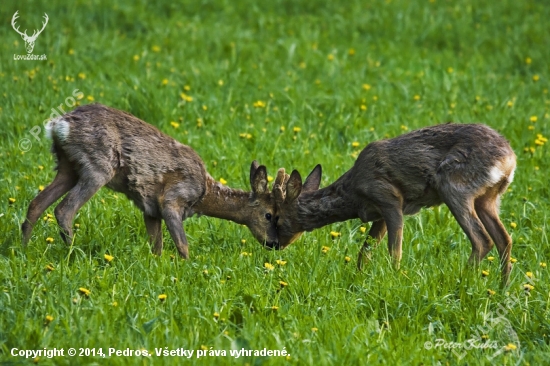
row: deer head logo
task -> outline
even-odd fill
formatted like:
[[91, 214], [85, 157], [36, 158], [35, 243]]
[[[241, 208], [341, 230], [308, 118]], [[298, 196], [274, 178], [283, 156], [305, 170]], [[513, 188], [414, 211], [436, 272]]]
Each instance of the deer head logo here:
[[42, 29], [33, 31], [32, 37], [26, 34], [27, 29], [23, 33], [19, 31], [19, 26], [16, 27], [16, 20], [19, 16], [18, 15], [18, 11], [16, 11], [12, 18], [11, 24], [15, 31], [21, 35], [25, 43], [25, 47], [28, 54], [32, 53], [36, 40], [39, 34], [43, 31], [47, 24], [49, 19], [46, 13], [44, 14], [45, 21], [43, 24]]

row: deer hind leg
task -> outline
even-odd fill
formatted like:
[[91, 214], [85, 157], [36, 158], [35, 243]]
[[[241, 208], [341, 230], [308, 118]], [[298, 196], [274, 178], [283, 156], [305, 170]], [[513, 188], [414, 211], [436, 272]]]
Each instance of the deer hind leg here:
[[472, 252], [468, 262], [471, 264], [479, 264], [481, 261], [493, 247], [493, 243], [483, 224], [475, 212], [473, 199], [465, 200], [454, 200], [453, 198], [462, 196], [465, 194], [453, 193], [446, 196], [451, 198], [445, 202], [453, 215], [471, 242], [472, 248]]
[[168, 209], [163, 209], [162, 215], [168, 229], [173, 240], [174, 241], [179, 254], [182, 258], [187, 259], [189, 258], [188, 243], [183, 226], [182, 220], [183, 216], [177, 209]]
[[161, 226], [162, 219], [150, 216], [144, 213], [144, 219], [147, 231], [152, 248], [152, 253], [156, 255], [161, 255], [163, 246], [163, 242]]
[[508, 282], [509, 276], [511, 269], [510, 258], [512, 246], [512, 240], [499, 218], [498, 211], [498, 192], [493, 190], [488, 190], [484, 195], [477, 198], [475, 202], [475, 209], [485, 228], [491, 237], [495, 244], [499, 253], [501, 269], [501, 275], [502, 285], [505, 286]]
[[374, 221], [371, 226], [369, 232], [365, 241], [359, 253], [357, 265], [359, 270], [363, 269], [363, 264], [371, 260], [371, 251], [372, 249], [369, 241], [373, 239], [376, 241], [375, 245], [378, 245], [385, 235], [387, 231], [387, 227], [385, 222], [382, 218], [381, 220]]
[[73, 234], [72, 229], [72, 223], [77, 211], [102, 187], [112, 178], [105, 175], [98, 175], [97, 173], [92, 176], [81, 176], [75, 186], [74, 186], [57, 206], [54, 211], [58, 224], [60, 227], [62, 239], [69, 245], [72, 241]]
[[37, 221], [47, 208], [69, 191], [70, 189], [74, 187], [77, 181], [77, 178], [73, 172], [67, 169], [60, 168], [52, 183], [49, 185], [32, 200], [28, 209], [26, 218], [21, 227], [23, 239], [23, 245], [27, 244], [31, 235], [33, 227]]

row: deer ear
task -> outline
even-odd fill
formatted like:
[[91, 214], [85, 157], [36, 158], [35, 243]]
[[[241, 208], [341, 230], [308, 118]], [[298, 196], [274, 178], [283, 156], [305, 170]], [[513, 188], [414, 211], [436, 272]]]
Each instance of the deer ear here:
[[[254, 173], [251, 172], [251, 185], [252, 191], [256, 194], [260, 194], [267, 193], [268, 191], [267, 171], [265, 166], [261, 165], [255, 169]], [[252, 167], [251, 170], [252, 172]]]
[[322, 168], [320, 164], [318, 164], [312, 171], [308, 176], [306, 179], [302, 189], [304, 191], [313, 191], [318, 190], [320, 185], [322, 173]]
[[286, 197], [285, 202], [290, 203], [294, 201], [300, 194], [302, 190], [302, 180], [300, 175], [298, 171], [293, 170], [288, 180], [286, 187]]
[[255, 160], [251, 163], [250, 172], [250, 183], [251, 187], [254, 187], [254, 178], [257, 168], [258, 170], [259, 164], [256, 160]]

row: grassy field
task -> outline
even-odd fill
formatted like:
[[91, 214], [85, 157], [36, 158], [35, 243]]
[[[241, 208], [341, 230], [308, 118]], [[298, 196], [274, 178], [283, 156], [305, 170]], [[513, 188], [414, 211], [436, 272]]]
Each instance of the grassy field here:
[[[281, 0], [268, 1], [118, 1], [8, 1], [1, 6], [0, 127], [0, 363], [154, 365], [160, 364], [337, 365], [381, 364], [440, 365], [468, 364], [541, 365], [550, 360], [550, 248], [548, 234], [550, 191], [548, 187], [550, 122], [549, 72], [550, 68], [550, 9], [543, 1], [359, 1]], [[61, 241], [51, 207], [40, 221], [27, 248], [22, 248], [19, 229], [31, 199], [54, 178], [49, 142], [39, 130], [55, 109], [68, 110], [74, 92], [80, 104], [99, 102], [130, 112], [197, 150], [211, 175], [233, 187], [248, 190], [248, 169], [253, 158], [266, 165], [272, 177], [278, 168], [298, 169], [304, 177], [317, 163], [322, 163], [324, 187], [351, 167], [357, 154], [367, 143], [446, 121], [485, 123], [501, 132], [510, 141], [519, 159], [515, 179], [501, 205], [501, 219], [514, 239], [512, 279], [507, 290], [500, 290], [497, 250], [476, 269], [467, 269], [471, 245], [446, 207], [428, 209], [405, 220], [402, 270], [393, 271], [384, 243], [374, 251], [372, 263], [361, 273], [356, 271], [356, 256], [369, 225], [355, 220], [329, 226], [307, 234], [283, 252], [263, 250], [244, 226], [206, 217], [187, 219], [185, 225], [189, 240], [191, 260], [181, 261], [165, 229], [165, 251], [159, 258], [151, 255], [141, 214], [125, 197], [103, 189], [78, 213], [75, 244], [69, 248]], [[18, 9], [20, 30], [39, 28], [46, 12], [50, 23], [37, 39], [33, 54], [48, 56], [46, 61], [16, 61], [12, 55], [26, 54], [23, 41], [9, 24]], [[12, 350], [64, 349], [65, 357], [15, 357]], [[284, 356], [230, 356], [230, 350], [285, 350]], [[148, 351], [151, 356], [97, 356], [110, 349]], [[156, 355], [157, 350], [194, 350], [193, 358]], [[66, 356], [70, 347], [86, 355], [95, 350], [96, 356]]]

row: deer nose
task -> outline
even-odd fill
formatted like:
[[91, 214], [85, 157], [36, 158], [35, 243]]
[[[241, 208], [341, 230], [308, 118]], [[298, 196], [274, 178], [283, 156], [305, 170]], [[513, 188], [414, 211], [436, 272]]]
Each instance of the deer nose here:
[[278, 242], [266, 242], [265, 246], [270, 249], [279, 250], [280, 250], [280, 243]]

